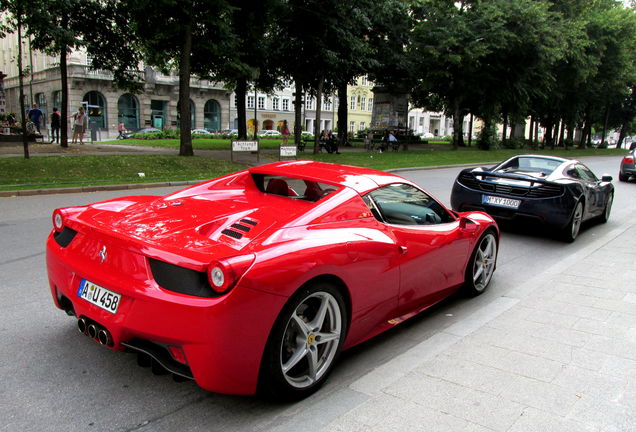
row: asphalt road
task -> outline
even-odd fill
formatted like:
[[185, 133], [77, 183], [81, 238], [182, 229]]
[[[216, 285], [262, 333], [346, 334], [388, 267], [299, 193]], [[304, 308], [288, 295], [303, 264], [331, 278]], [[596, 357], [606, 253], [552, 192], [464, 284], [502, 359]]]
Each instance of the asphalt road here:
[[[168, 376], [153, 376], [149, 369], [138, 368], [135, 355], [112, 352], [79, 335], [75, 321], [53, 306], [47, 282], [44, 254], [44, 242], [51, 226], [50, 214], [55, 207], [83, 204], [127, 194], [131, 191], [10, 198], [0, 199], [0, 273], [1, 277], [0, 294], [0, 431], [246, 431], [282, 431], [317, 430], [358, 403], [351, 399], [342, 399], [340, 390], [389, 360], [451, 325], [459, 322], [532, 277], [545, 271], [565, 256], [571, 256], [634, 216], [636, 208], [636, 184], [615, 181], [616, 194], [610, 222], [603, 225], [594, 224], [585, 226], [574, 244], [566, 244], [552, 238], [540, 228], [521, 230], [507, 227], [502, 235], [498, 267], [489, 290], [476, 299], [452, 298], [371, 341], [346, 352], [325, 386], [316, 395], [295, 404], [276, 404], [251, 397], [239, 397], [214, 394], [199, 389], [193, 382], [177, 383]], [[445, 203], [449, 203], [450, 189], [459, 167], [399, 173], [421, 185]], [[620, 159], [612, 156], [583, 159], [597, 175], [609, 173], [616, 178]], [[171, 192], [174, 188], [132, 191], [133, 193], [159, 195]]]

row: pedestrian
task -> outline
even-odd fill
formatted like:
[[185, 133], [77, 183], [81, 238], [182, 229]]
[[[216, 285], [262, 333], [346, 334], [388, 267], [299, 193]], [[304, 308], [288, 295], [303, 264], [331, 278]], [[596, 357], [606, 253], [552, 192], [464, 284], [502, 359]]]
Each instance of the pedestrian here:
[[34, 103], [31, 110], [29, 110], [28, 115], [29, 119], [33, 122], [36, 128], [38, 133], [40, 133], [40, 122], [43, 114], [41, 110], [39, 109], [38, 105]]
[[59, 144], [61, 124], [61, 119], [60, 114], [57, 107], [53, 107], [53, 112], [50, 117], [51, 131], [51, 139], [50, 143], [53, 143], [54, 141]]
[[338, 142], [337, 138], [331, 129], [328, 133], [327, 144], [329, 153], [333, 153], [340, 154], [338, 150]]
[[120, 122], [118, 128], [119, 135], [118, 135], [117, 139], [124, 139], [125, 137], [126, 130], [125, 125], [123, 122]]
[[398, 150], [399, 146], [398, 140], [397, 139], [394, 135], [393, 132], [389, 132], [387, 140], [389, 145], [391, 145], [392, 149], [396, 151]]
[[323, 147], [328, 153], [332, 153], [331, 152], [328, 146], [328, 135], [326, 130], [322, 130], [321, 134], [319, 138], [319, 151], [322, 151]]
[[88, 119], [84, 111], [84, 107], [79, 107], [78, 111], [73, 114], [73, 134], [72, 143], [76, 145], [78, 138], [81, 145], [83, 145], [83, 139], [84, 133], [87, 128], [88, 124]]

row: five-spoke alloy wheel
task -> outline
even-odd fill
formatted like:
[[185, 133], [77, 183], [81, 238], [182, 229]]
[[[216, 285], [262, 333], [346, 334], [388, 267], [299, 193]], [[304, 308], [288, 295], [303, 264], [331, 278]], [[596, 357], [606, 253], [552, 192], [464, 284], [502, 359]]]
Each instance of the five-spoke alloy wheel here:
[[322, 383], [330, 371], [340, 351], [347, 326], [347, 315], [344, 301], [341, 293], [331, 285], [326, 283], [316, 283], [302, 289], [291, 298], [281, 313], [270, 336], [261, 371], [261, 390], [279, 399], [302, 398], [314, 392]]
[[490, 229], [481, 237], [471, 257], [466, 270], [466, 274], [465, 289], [468, 294], [473, 295], [481, 294], [487, 287], [495, 270], [496, 264], [498, 245], [496, 236]]

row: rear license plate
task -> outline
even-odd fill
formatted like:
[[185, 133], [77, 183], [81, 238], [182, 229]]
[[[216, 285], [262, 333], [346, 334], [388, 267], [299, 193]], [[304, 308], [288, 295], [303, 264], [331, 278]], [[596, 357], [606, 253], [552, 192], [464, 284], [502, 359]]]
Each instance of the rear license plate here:
[[493, 205], [502, 207], [511, 208], [517, 209], [522, 201], [520, 200], [494, 196], [486, 195], [482, 195], [482, 203], [485, 204]]
[[84, 279], [82, 279], [79, 285], [79, 288], [77, 294], [78, 296], [95, 305], [115, 315], [121, 299], [121, 295]]

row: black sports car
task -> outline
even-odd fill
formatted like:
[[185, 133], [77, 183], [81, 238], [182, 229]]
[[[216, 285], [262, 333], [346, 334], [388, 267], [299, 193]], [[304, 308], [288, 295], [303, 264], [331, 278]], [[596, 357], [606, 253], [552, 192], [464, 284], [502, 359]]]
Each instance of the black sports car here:
[[455, 181], [451, 195], [451, 206], [455, 211], [482, 210], [496, 218], [501, 219], [532, 218], [555, 227], [560, 230], [564, 240], [571, 242], [577, 237], [581, 223], [592, 218], [597, 218], [604, 223], [608, 220], [613, 199], [614, 189], [611, 176], [605, 175], [599, 180], [590, 169], [578, 161], [564, 158], [536, 155], [519, 155], [511, 158], [491, 168], [481, 167], [462, 170]]

